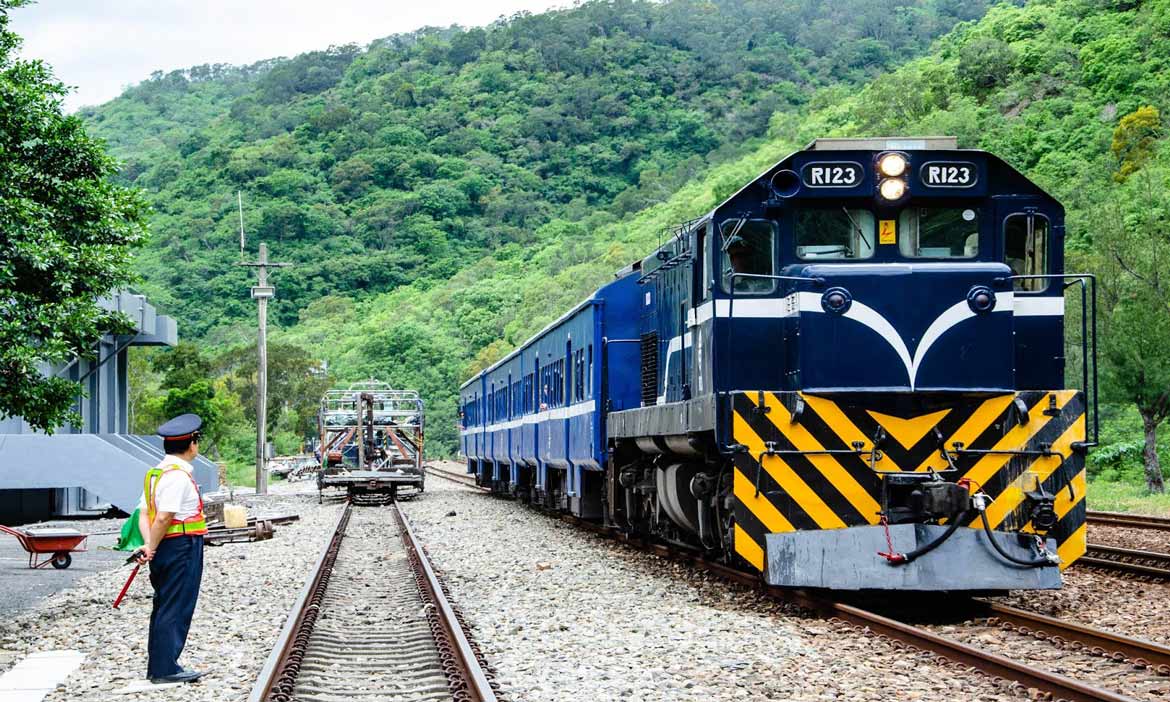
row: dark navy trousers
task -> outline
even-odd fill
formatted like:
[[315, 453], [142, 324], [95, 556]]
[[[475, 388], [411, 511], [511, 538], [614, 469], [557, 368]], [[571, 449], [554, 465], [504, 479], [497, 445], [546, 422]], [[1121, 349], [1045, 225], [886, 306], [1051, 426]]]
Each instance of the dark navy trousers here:
[[202, 536], [179, 536], [163, 539], [150, 563], [150, 580], [155, 592], [149, 626], [147, 678], [159, 678], [177, 673], [181, 670], [178, 659], [185, 645], [198, 596], [202, 576], [204, 540]]

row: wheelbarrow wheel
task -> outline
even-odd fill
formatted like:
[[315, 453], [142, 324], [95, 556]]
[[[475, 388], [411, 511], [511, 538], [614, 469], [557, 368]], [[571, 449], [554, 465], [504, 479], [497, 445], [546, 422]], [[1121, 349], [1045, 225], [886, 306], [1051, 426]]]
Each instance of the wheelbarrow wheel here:
[[53, 567], [57, 569], [66, 569], [72, 564], [72, 558], [70, 554], [66, 552], [58, 552], [53, 557], [51, 562]]

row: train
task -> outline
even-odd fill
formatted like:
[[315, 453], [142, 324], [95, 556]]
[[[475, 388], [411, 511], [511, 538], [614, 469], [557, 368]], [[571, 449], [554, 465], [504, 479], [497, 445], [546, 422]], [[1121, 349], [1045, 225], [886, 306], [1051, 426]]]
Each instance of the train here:
[[425, 469], [423, 464], [425, 427], [424, 403], [416, 390], [395, 390], [387, 383], [371, 379], [326, 392], [320, 402], [318, 413], [318, 446], [316, 452], [320, 466], [317, 477], [319, 496], [329, 489], [345, 490], [348, 500], [356, 502], [381, 503], [425, 491]]
[[[1064, 570], [1085, 552], [1085, 456], [1097, 440], [1094, 278], [1064, 271], [1064, 211], [1060, 203], [1003, 160], [985, 151], [959, 148], [955, 137], [822, 138], [785, 157], [707, 213], [668, 232], [663, 243], [511, 352], [460, 386], [460, 450], [478, 483], [549, 510], [563, 511], [756, 571], [770, 586], [848, 591], [975, 592], [1060, 588]], [[1079, 321], [1066, 326], [1066, 298]]]

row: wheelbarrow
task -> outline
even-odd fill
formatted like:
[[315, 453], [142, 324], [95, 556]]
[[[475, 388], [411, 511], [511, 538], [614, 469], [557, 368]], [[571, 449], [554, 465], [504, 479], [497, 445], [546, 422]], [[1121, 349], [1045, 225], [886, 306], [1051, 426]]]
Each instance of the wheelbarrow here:
[[[15, 529], [0, 524], [0, 531], [14, 536], [29, 554], [29, 569], [35, 569], [51, 565], [57, 569], [66, 569], [72, 564], [71, 553], [86, 551], [85, 544], [88, 536], [75, 529], [65, 528]], [[40, 560], [43, 554], [50, 554], [46, 559]]]

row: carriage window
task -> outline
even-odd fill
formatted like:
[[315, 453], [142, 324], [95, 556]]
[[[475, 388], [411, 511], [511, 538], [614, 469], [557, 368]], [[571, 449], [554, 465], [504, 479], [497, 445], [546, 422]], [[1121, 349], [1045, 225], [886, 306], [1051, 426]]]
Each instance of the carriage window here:
[[843, 207], [836, 209], [808, 209], [796, 210], [794, 214], [794, 231], [797, 257], [808, 260], [859, 259], [870, 258], [874, 252], [874, 241], [875, 219], [870, 211], [855, 209], [851, 210]]
[[[751, 220], [735, 218], [724, 221], [720, 227], [723, 271], [722, 282], [724, 291], [730, 292], [733, 273], [761, 275], [773, 275], [775, 224], [769, 220]], [[735, 277], [735, 294], [766, 294], [775, 290], [776, 280]]]
[[[1011, 268], [1013, 275], [1038, 275], [1047, 273], [1047, 259], [1048, 219], [1037, 215], [1020, 214], [1009, 216], [1005, 222], [1004, 233], [1004, 248], [1005, 262]], [[1014, 290], [1038, 292], [1044, 290], [1049, 282], [1043, 279], [1014, 280]]]
[[972, 258], [979, 254], [979, 232], [977, 211], [971, 208], [936, 208], [908, 207], [902, 210], [898, 220], [897, 235], [901, 254], [906, 257], [917, 258]]

